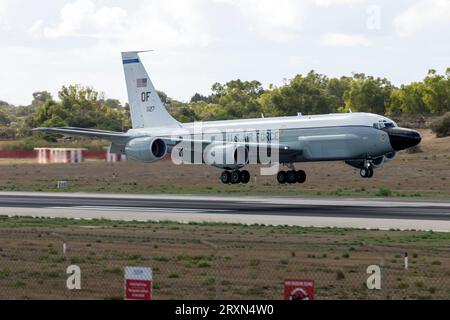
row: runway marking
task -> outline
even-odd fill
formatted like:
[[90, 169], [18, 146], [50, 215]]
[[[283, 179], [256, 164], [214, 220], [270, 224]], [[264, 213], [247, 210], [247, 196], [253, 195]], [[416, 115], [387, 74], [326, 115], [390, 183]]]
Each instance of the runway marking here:
[[75, 206], [71, 207], [69, 206], [67, 207], [46, 207], [49, 209], [68, 210], [73, 209], [71, 210], [76, 210], [89, 211], [87, 210], [96, 211], [113, 211], [126, 212], [130, 211], [135, 212], [155, 212], [178, 213], [222, 213], [229, 212], [232, 210], [209, 209], [199, 209], [171, 208], [163, 207], [165, 208], [151, 207], [125, 207], [103, 206]]

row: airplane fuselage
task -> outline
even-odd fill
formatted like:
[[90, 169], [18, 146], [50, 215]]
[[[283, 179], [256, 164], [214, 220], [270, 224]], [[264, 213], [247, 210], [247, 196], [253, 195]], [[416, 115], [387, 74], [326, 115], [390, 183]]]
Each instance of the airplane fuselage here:
[[315, 161], [335, 161], [361, 159], [372, 159], [397, 151], [391, 144], [389, 133], [383, 130], [382, 126], [398, 127], [394, 121], [382, 116], [366, 113], [347, 113], [310, 116], [302, 116], [219, 121], [186, 123], [179, 127], [173, 127], [132, 129], [128, 133], [134, 136], [157, 136], [161, 138], [186, 137], [196, 140], [217, 141], [252, 143], [260, 143], [276, 141], [286, 147], [285, 153], [281, 150], [279, 159], [281, 163], [289, 163]]

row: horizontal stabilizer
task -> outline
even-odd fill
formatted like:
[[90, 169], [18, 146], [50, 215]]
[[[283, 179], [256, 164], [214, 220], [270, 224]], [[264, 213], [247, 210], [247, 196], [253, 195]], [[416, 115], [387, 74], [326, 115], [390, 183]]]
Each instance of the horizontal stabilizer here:
[[38, 128], [31, 130], [37, 132], [44, 132], [60, 134], [71, 136], [81, 136], [97, 138], [113, 141], [127, 140], [132, 137], [126, 133], [108, 131], [92, 129], [87, 129], [70, 127], [52, 128], [40, 127], [42, 128]]

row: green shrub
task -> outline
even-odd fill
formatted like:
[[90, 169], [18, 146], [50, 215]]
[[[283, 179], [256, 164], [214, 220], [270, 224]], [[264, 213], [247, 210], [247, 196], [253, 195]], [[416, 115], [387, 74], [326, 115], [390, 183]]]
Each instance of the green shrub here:
[[403, 282], [398, 285], [398, 289], [407, 289], [409, 288], [409, 284]]
[[419, 146], [421, 145], [417, 145], [415, 146], [407, 149], [404, 151], [408, 154], [412, 154], [423, 153], [423, 151], [421, 147]]
[[260, 260], [258, 259], [252, 259], [250, 262], [250, 266], [253, 267], [259, 266], [260, 264]]
[[383, 197], [388, 197], [392, 196], [392, 191], [388, 188], [379, 188], [379, 190], [376, 195], [376, 196]]
[[199, 261], [197, 265], [200, 268], [210, 268], [211, 266], [212, 265], [208, 262], [203, 260], [204, 261]]
[[336, 280], [344, 280], [345, 278], [345, 274], [341, 271], [337, 271], [336, 274]]
[[439, 118], [432, 123], [431, 126], [432, 131], [436, 134], [437, 137], [443, 137], [450, 136], [450, 112], [447, 112], [445, 115]]

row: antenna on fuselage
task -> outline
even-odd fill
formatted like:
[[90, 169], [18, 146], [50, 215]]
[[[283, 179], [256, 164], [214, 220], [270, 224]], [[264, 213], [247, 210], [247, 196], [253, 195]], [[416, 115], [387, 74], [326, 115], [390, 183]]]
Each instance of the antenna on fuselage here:
[[353, 113], [351, 108], [349, 108], [349, 113]]

